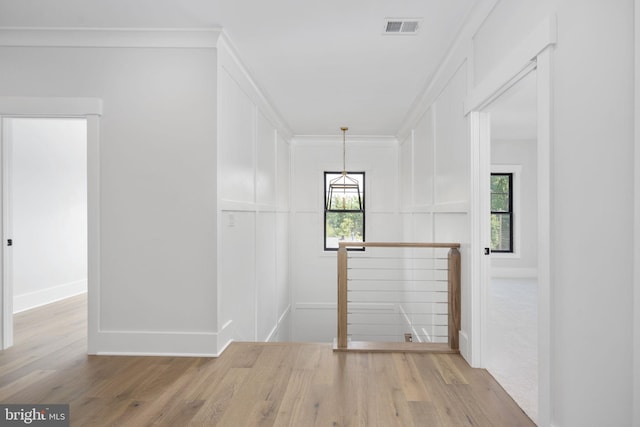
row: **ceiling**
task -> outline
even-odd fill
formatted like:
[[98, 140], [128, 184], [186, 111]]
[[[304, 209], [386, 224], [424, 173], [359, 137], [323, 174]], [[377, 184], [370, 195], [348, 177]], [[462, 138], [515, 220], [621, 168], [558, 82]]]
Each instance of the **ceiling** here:
[[[351, 135], [395, 135], [418, 95], [433, 75], [477, 0], [328, 0], [318, 1], [284, 0], [0, 0], [0, 27], [54, 27], [197, 28], [218, 26], [224, 28], [256, 82], [295, 135], [327, 135], [340, 134], [340, 126], [349, 126]], [[384, 18], [422, 18], [419, 34], [383, 36]]]

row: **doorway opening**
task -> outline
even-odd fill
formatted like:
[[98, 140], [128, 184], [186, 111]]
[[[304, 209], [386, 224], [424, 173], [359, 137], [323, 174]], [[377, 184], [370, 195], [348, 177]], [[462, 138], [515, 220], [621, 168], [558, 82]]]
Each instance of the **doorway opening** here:
[[465, 111], [470, 118], [471, 186], [470, 222], [471, 232], [470, 252], [471, 298], [470, 311], [471, 331], [469, 355], [474, 367], [486, 367], [488, 341], [489, 305], [488, 301], [491, 270], [490, 241], [490, 218], [491, 214], [490, 193], [491, 159], [490, 144], [490, 114], [484, 109], [535, 69], [536, 85], [536, 126], [537, 258], [536, 290], [537, 310], [537, 365], [538, 375], [537, 424], [548, 427], [551, 423], [551, 403], [553, 399], [551, 383], [552, 325], [551, 300], [552, 277], [551, 216], [551, 165], [553, 137], [553, 76], [552, 69], [553, 51], [557, 38], [557, 27], [555, 17], [550, 16], [540, 22], [534, 31], [496, 65], [482, 83], [477, 85], [465, 101]]
[[77, 295], [86, 294], [88, 286], [88, 255], [87, 158], [88, 138], [86, 118], [5, 117], [1, 118], [2, 132], [2, 227], [3, 349], [14, 344], [14, 315]]
[[88, 275], [87, 210], [87, 120], [83, 118], [47, 118], [3, 117], [2, 122], [3, 216], [4, 273], [3, 280], [6, 295], [13, 315], [87, 292]]
[[538, 422], [538, 292], [537, 269], [538, 265], [537, 142], [537, 90], [536, 72], [534, 68], [482, 110], [489, 115], [489, 146], [491, 175], [489, 192], [490, 212], [490, 244], [491, 254], [488, 267], [490, 272], [486, 290], [486, 302], [487, 318], [484, 363], [485, 367], [512, 397], [534, 422]]

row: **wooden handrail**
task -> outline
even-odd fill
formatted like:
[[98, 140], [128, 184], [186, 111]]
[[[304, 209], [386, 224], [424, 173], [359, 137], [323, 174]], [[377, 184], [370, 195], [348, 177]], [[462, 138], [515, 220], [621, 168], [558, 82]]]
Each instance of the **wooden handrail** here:
[[454, 248], [459, 249], [461, 245], [458, 243], [418, 243], [396, 242], [356, 242], [350, 241], [348, 242], [339, 242], [339, 248], [344, 247], [344, 248], [351, 247], [385, 247], [389, 248], [391, 247], [404, 248], [408, 247], [425, 248]]
[[339, 242], [339, 247], [337, 252], [338, 276], [338, 325], [337, 350], [346, 350], [348, 345], [348, 247], [370, 247], [393, 248], [450, 248], [448, 255], [448, 350], [457, 352], [459, 348], [459, 333], [461, 322], [461, 311], [460, 307], [461, 299], [461, 259], [459, 249], [461, 245], [457, 243], [418, 243], [396, 242]]

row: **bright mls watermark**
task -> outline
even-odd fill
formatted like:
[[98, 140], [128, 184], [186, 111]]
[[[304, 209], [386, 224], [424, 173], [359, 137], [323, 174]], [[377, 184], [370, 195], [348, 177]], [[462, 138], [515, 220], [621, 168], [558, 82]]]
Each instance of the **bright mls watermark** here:
[[49, 405], [41, 404], [37, 405], [25, 404], [0, 404], [0, 427], [9, 426], [27, 426], [50, 427], [69, 427], [69, 404], [53, 404]]

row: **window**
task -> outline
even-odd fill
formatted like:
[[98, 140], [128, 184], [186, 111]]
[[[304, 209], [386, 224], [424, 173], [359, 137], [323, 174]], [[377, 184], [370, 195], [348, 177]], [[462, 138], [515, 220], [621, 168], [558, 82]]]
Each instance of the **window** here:
[[[357, 190], [332, 192], [332, 200], [329, 200], [329, 185], [331, 181], [342, 176], [341, 172], [324, 172], [324, 250], [337, 250], [340, 241], [346, 241], [365, 242], [365, 172], [348, 172], [348, 176], [354, 179], [357, 183]], [[351, 250], [364, 250], [364, 248], [348, 248]], [[360, 203], [358, 200], [358, 191], [359, 189], [360, 197]], [[362, 209], [358, 208], [362, 205]]]
[[505, 253], [514, 253], [513, 230], [513, 173], [491, 173], [491, 248], [492, 252]]

